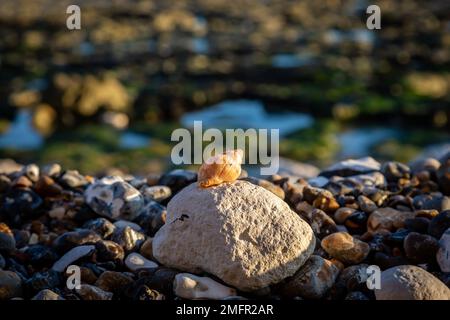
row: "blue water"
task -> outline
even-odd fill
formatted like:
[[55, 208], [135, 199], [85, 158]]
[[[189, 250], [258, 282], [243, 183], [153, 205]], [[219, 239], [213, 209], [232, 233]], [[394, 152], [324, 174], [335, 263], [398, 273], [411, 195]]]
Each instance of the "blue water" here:
[[19, 150], [32, 150], [40, 148], [43, 144], [44, 140], [41, 136], [32, 125], [32, 114], [26, 110], [21, 110], [16, 116], [15, 120], [11, 124], [7, 131], [4, 134], [0, 135], [0, 148]]

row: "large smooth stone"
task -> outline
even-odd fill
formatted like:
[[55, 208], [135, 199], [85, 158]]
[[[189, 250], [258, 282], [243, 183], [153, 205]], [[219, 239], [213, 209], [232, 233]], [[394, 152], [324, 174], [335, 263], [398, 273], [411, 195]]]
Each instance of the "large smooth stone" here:
[[237, 181], [205, 189], [199, 188], [197, 184], [191, 184], [175, 196], [168, 204], [166, 224], [157, 232], [153, 240], [153, 255], [162, 265], [194, 273], [208, 272], [218, 277], [228, 284], [244, 291], [256, 290], [277, 283], [293, 274], [302, 266], [312, 253], [315, 245], [315, 239], [311, 227], [289, 208], [287, 204], [275, 195], [263, 188], [244, 181]]

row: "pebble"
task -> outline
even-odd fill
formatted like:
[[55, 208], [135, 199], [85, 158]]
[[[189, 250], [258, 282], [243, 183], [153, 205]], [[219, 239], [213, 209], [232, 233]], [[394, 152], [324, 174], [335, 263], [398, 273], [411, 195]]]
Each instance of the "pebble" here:
[[102, 240], [98, 234], [93, 231], [85, 229], [81, 229], [76, 231], [67, 232], [63, 234], [56, 238], [53, 242], [53, 246], [56, 251], [62, 254], [68, 251], [73, 248], [78, 246], [90, 244], [94, 244], [97, 242]]
[[356, 210], [352, 208], [343, 207], [336, 210], [336, 211], [333, 216], [334, 219], [336, 223], [341, 225], [345, 223], [346, 219], [356, 211]]
[[59, 220], [63, 220], [66, 214], [66, 208], [62, 207], [56, 207], [52, 209], [48, 212], [49, 217], [55, 219]]
[[415, 264], [426, 263], [431, 263], [435, 262], [437, 252], [439, 248], [439, 243], [437, 239], [429, 235], [422, 234], [414, 232], [408, 234], [404, 240], [404, 249], [407, 257], [411, 262]]
[[79, 289], [76, 289], [76, 293], [80, 296], [82, 300], [112, 300], [113, 294], [113, 293], [105, 291], [98, 287], [92, 285], [86, 284], [81, 284]]
[[25, 251], [25, 255], [27, 256], [27, 262], [31, 264], [32, 266], [40, 268], [46, 267], [50, 267], [58, 258], [58, 256], [54, 250], [50, 247], [43, 245], [38, 244], [34, 245], [30, 245]]
[[62, 296], [49, 289], [45, 289], [40, 291], [30, 300], [65, 300]]
[[0, 268], [0, 300], [8, 300], [15, 297], [22, 297], [22, 280], [15, 272], [2, 270]]
[[406, 165], [398, 162], [392, 161], [388, 161], [390, 162], [385, 162], [381, 167], [381, 173], [386, 177], [387, 181], [392, 182], [396, 182], [400, 179], [409, 179], [410, 177], [410, 168]]
[[131, 220], [136, 217], [144, 205], [144, 198], [139, 191], [126, 182], [119, 176], [111, 176], [100, 179], [89, 186], [84, 193], [86, 202], [97, 214], [114, 220], [119, 219]]
[[14, 236], [14, 235], [8, 226], [4, 223], [0, 223], [0, 251], [4, 251], [9, 252], [14, 251], [16, 248], [16, 242]]
[[31, 181], [36, 182], [38, 181], [39, 177], [40, 171], [39, 167], [35, 164], [30, 164], [26, 166], [25, 166], [23, 170], [23, 172]]
[[153, 238], [148, 237], [142, 245], [140, 249], [140, 254], [145, 257], [145, 258], [154, 260], [152, 246]]
[[[155, 235], [153, 242], [153, 255], [161, 264], [184, 271], [194, 273], [204, 270], [217, 277], [226, 283], [244, 291], [253, 291], [279, 282], [295, 273], [306, 261], [313, 252], [315, 245], [315, 238], [311, 227], [289, 208], [288, 204], [272, 193], [263, 188], [241, 180], [228, 184], [223, 184], [209, 188], [198, 188], [197, 184], [192, 184], [175, 195], [167, 205], [167, 222]], [[228, 230], [225, 237], [222, 230]], [[195, 251], [191, 248], [202, 248]]]
[[137, 253], [130, 253], [125, 260], [125, 264], [129, 270], [133, 271], [137, 271], [143, 269], [150, 269], [157, 268], [158, 264], [145, 258], [139, 254]]
[[428, 228], [430, 223], [430, 220], [426, 218], [422, 217], [418, 217], [414, 218], [406, 219], [404, 223], [405, 228], [411, 231], [417, 232], [420, 233], [427, 233]]
[[367, 223], [367, 227], [368, 231], [375, 232], [390, 231], [394, 231], [400, 228], [404, 227], [404, 223], [406, 219], [415, 217], [415, 212], [401, 211], [386, 207], [387, 208], [380, 208], [371, 213], [368, 219]]
[[143, 285], [138, 288], [137, 288], [136, 292], [133, 296], [133, 300], [143, 301], [160, 300], [165, 300], [165, 296], [157, 291], [149, 288], [148, 286], [144, 285]]
[[304, 265], [300, 268], [292, 278], [288, 279], [286, 283], [282, 286], [281, 291], [283, 295], [292, 298], [298, 296], [309, 299], [321, 299], [333, 285], [338, 277], [340, 270], [337, 266], [330, 261], [316, 255], [312, 255]]
[[345, 232], [338, 232], [330, 235], [324, 238], [321, 242], [322, 248], [331, 256], [341, 261], [346, 264], [357, 264], [363, 261], [367, 256], [369, 254], [370, 248], [368, 244], [353, 237], [349, 234]]
[[23, 218], [29, 218], [37, 213], [36, 212], [41, 206], [43, 202], [40, 196], [35, 193], [34, 191], [26, 189], [13, 189], [4, 195], [1, 206], [0, 210], [5, 216], [12, 224], [17, 225], [21, 223]]
[[360, 211], [355, 211], [350, 216], [349, 215], [345, 221], [345, 226], [352, 234], [355, 233], [359, 234], [363, 233], [366, 229], [368, 217], [368, 213]]
[[338, 202], [337, 202], [333, 196], [327, 196], [323, 193], [317, 196], [317, 198], [315, 198], [313, 202], [313, 206], [317, 208], [322, 210], [328, 214], [332, 214], [340, 207]]
[[62, 168], [61, 167], [59, 164], [55, 163], [51, 164], [49, 164], [44, 166], [42, 169], [42, 174], [50, 177], [54, 178], [58, 177], [61, 173]]
[[442, 272], [450, 273], [450, 228], [448, 228], [441, 237], [439, 241], [439, 249], [436, 255], [436, 259]]
[[412, 265], [402, 265], [385, 270], [381, 274], [381, 285], [379, 290], [375, 290], [375, 295], [377, 300], [450, 300], [450, 289], [443, 283], [431, 274], [423, 269]]
[[269, 181], [263, 179], [259, 179], [254, 177], [246, 177], [241, 180], [244, 180], [250, 182], [256, 185], [260, 186], [273, 193], [280, 198], [284, 200], [285, 196], [285, 194], [284, 190], [280, 187], [274, 184]]
[[13, 187], [18, 188], [31, 188], [33, 185], [33, 183], [27, 176], [23, 175], [18, 177], [12, 182]]
[[51, 178], [47, 176], [41, 176], [34, 186], [35, 191], [41, 196], [44, 197], [52, 197], [57, 196], [61, 194], [63, 190], [61, 186], [60, 186]]
[[360, 195], [358, 198], [358, 202], [359, 208], [363, 211], [367, 213], [371, 213], [379, 208], [377, 206], [371, 199], [363, 195]]
[[321, 239], [328, 235], [332, 233], [337, 232], [337, 227], [333, 219], [329, 216], [323, 211], [319, 209], [313, 209], [311, 213], [310, 220], [308, 220], [312, 229], [317, 237]]
[[450, 210], [447, 210], [442, 212], [431, 220], [428, 229], [428, 233], [432, 236], [438, 239], [440, 238], [445, 231], [449, 228], [450, 228]]
[[121, 220], [114, 222], [114, 225], [116, 229], [120, 229], [121, 228], [127, 227], [127, 226], [134, 230], [134, 231], [141, 232], [143, 231], [140, 225], [137, 224], [129, 221], [124, 220]]
[[440, 159], [441, 163], [441, 165], [437, 172], [437, 177], [440, 188], [445, 195], [449, 195], [450, 197], [450, 153], [449, 153], [442, 159]]
[[70, 250], [66, 253], [57, 261], [55, 263], [52, 268], [54, 270], [58, 272], [64, 272], [67, 267], [76, 261], [84, 257], [92, 254], [95, 250], [95, 246], [93, 245], [87, 245], [83, 246], [79, 246], [74, 248]]
[[364, 157], [366, 158], [354, 159], [350, 159], [339, 162], [333, 165], [322, 171], [319, 175], [325, 177], [329, 178], [335, 176], [346, 177], [375, 171], [379, 171], [381, 167], [380, 163], [370, 157]]
[[104, 218], [98, 218], [96, 219], [90, 220], [86, 222], [83, 226], [84, 229], [92, 230], [102, 237], [103, 239], [107, 238], [111, 235], [112, 235], [116, 228], [116, 226], [108, 220]]
[[157, 185], [155, 186], [145, 186], [140, 189], [140, 191], [144, 197], [146, 201], [152, 201], [161, 202], [171, 197], [172, 193], [171, 189], [169, 187], [161, 185]]
[[165, 207], [155, 201], [150, 201], [143, 207], [140, 213], [133, 221], [135, 223], [139, 225], [143, 230], [148, 235], [152, 236], [165, 224], [167, 212]]
[[354, 291], [356, 292], [350, 292], [345, 298], [345, 300], [358, 300], [356, 301], [370, 300], [365, 294], [359, 291]]
[[97, 280], [98, 278], [92, 270], [84, 266], [80, 266], [81, 280], [82, 283], [90, 284], [94, 284]]
[[0, 193], [5, 193], [10, 187], [12, 183], [11, 181], [7, 176], [0, 174]]
[[76, 170], [67, 170], [60, 178], [63, 183], [67, 186], [73, 188], [78, 188], [86, 186], [89, 183], [87, 179]]
[[174, 194], [176, 193], [185, 187], [197, 181], [197, 173], [192, 171], [179, 169], [174, 170], [162, 175], [158, 182], [159, 185], [163, 185], [167, 186], [171, 189]]
[[123, 249], [120, 245], [115, 242], [106, 240], [98, 241], [95, 245], [97, 252], [97, 259], [104, 262], [109, 261], [117, 262], [118, 261], [122, 261], [124, 258], [125, 254]]
[[47, 289], [52, 289], [57, 287], [61, 285], [63, 281], [62, 276], [60, 273], [53, 270], [49, 270], [47, 271], [37, 272], [33, 274], [30, 278], [25, 281], [25, 283], [28, 289], [36, 293], [42, 290]]
[[199, 299], [212, 299], [217, 300], [236, 295], [236, 290], [232, 288], [223, 285], [212, 279], [208, 277], [201, 277], [197, 276], [187, 273], [180, 273], [175, 276], [173, 287], [175, 295], [182, 298], [194, 300]]
[[6, 262], [3, 256], [0, 254], [0, 269], [1, 269], [5, 268], [6, 264]]
[[144, 241], [146, 236], [142, 233], [141, 233], [134, 230], [128, 226], [124, 227], [125, 228], [116, 229], [111, 238], [111, 240], [117, 243], [123, 248], [126, 253], [130, 252], [137, 251]]
[[110, 292], [117, 294], [127, 286], [133, 282], [133, 279], [129, 276], [119, 272], [111, 271], [104, 271], [100, 276], [94, 285], [105, 291]]

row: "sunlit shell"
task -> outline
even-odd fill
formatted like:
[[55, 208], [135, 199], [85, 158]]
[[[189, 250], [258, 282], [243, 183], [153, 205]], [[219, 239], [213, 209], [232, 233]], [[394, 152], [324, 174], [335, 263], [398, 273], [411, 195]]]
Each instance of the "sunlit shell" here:
[[219, 155], [214, 156], [210, 158], [201, 166], [199, 170], [198, 175], [199, 186], [203, 188], [207, 188], [216, 185], [218, 185], [224, 182], [233, 182], [240, 176], [241, 172], [241, 166], [243, 155], [243, 151], [239, 149], [235, 150], [231, 150]]

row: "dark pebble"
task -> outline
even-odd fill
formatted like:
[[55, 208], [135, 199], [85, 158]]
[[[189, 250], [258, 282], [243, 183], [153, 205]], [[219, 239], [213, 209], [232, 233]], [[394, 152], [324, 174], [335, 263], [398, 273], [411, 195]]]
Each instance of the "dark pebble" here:
[[426, 218], [422, 217], [418, 217], [414, 218], [409, 218], [405, 220], [404, 224], [406, 229], [416, 232], [421, 233], [427, 233], [430, 222], [430, 220]]
[[437, 239], [429, 235], [426, 235], [414, 232], [412, 232], [404, 239], [404, 248], [407, 258], [412, 262], [416, 264], [423, 263], [432, 263], [436, 261], [436, 254], [439, 248], [439, 243]]
[[55, 288], [61, 285], [63, 280], [62, 274], [52, 270], [44, 272], [37, 272], [32, 275], [25, 283], [28, 290], [34, 294], [42, 290]]
[[185, 187], [197, 181], [197, 173], [192, 171], [187, 170], [183, 170], [177, 169], [165, 174], [159, 179], [158, 184], [163, 185], [169, 186], [173, 193], [176, 193]]
[[82, 229], [78, 231], [67, 232], [61, 235], [54, 240], [53, 245], [54, 249], [59, 253], [62, 254], [77, 246], [88, 244], [94, 244], [97, 242], [102, 240], [98, 234], [90, 230]]
[[98, 218], [96, 219], [90, 220], [86, 222], [83, 226], [84, 229], [88, 229], [93, 231], [100, 235], [103, 239], [105, 239], [111, 235], [112, 235], [114, 231], [116, 228], [113, 223], [108, 220], [105, 218]]
[[138, 224], [144, 231], [147, 235], [152, 236], [165, 224], [166, 218], [166, 208], [162, 205], [154, 201], [151, 201], [145, 205], [141, 212], [133, 221], [133, 222]]
[[385, 163], [384, 163], [381, 168], [381, 172], [389, 182], [395, 182], [399, 180], [400, 179], [409, 179], [410, 177], [410, 168], [406, 165], [398, 162], [390, 161]]
[[42, 245], [36, 244], [38, 245], [32, 245], [27, 248], [25, 252], [27, 258], [27, 262], [34, 266], [39, 268], [46, 267], [51, 267], [56, 260], [58, 260], [58, 256], [54, 250], [50, 247]]
[[39, 209], [43, 202], [40, 196], [35, 193], [34, 191], [25, 189], [13, 189], [5, 195], [0, 199], [2, 204], [0, 210], [0, 215], [2, 215], [14, 225], [18, 225], [22, 222], [22, 218], [31, 218], [37, 216], [38, 212], [36, 211]]
[[124, 257], [124, 251], [122, 247], [117, 243], [113, 241], [103, 240], [101, 241], [100, 241], [95, 244], [97, 252], [97, 257], [98, 261], [104, 261], [102, 262], [111, 261], [119, 262], [123, 261]]
[[438, 239], [440, 239], [443, 233], [449, 228], [450, 228], [450, 210], [447, 210], [442, 212], [431, 220], [428, 229], [428, 233], [432, 236]]
[[111, 240], [118, 244], [123, 248], [126, 253], [137, 251], [142, 244], [145, 240], [145, 236], [144, 234], [134, 230], [128, 226], [116, 229], [111, 238]]

